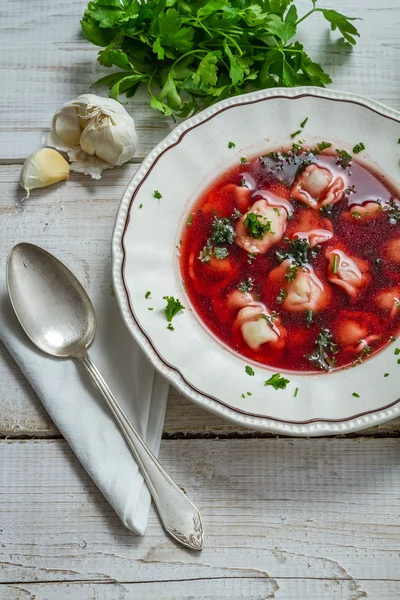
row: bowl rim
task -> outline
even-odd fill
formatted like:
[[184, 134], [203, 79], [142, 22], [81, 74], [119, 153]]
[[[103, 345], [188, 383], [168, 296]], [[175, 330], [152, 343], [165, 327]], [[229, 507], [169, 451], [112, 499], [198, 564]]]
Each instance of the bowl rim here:
[[400, 415], [400, 398], [381, 407], [342, 418], [332, 419], [318, 417], [302, 421], [296, 421], [255, 414], [227, 404], [218, 398], [204, 393], [185, 378], [178, 368], [171, 364], [162, 356], [149, 336], [136, 318], [125, 277], [126, 252], [124, 242], [124, 237], [129, 224], [131, 208], [136, 195], [156, 164], [167, 151], [178, 145], [187, 133], [235, 106], [249, 105], [273, 99], [297, 99], [307, 97], [326, 99], [336, 102], [355, 104], [367, 109], [387, 119], [400, 123], [400, 113], [376, 101], [360, 95], [334, 90], [304, 86], [295, 88], [276, 88], [253, 92], [221, 101], [196, 114], [177, 126], [146, 156], [133, 176], [124, 193], [117, 212], [112, 239], [112, 274], [114, 287], [121, 314], [129, 330], [154, 367], [181, 393], [200, 406], [218, 415], [244, 427], [288, 435], [303, 436], [334, 435], [356, 431], [382, 423]]

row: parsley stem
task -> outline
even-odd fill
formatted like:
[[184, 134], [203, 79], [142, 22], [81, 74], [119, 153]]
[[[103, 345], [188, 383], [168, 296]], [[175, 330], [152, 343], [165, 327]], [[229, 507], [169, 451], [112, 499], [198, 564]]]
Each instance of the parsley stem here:
[[195, 54], [202, 53], [206, 53], [207, 55], [208, 51], [207, 50], [195, 49], [196, 50], [189, 51], [181, 56], [177, 59], [175, 61], [172, 65], [170, 69], [172, 71], [173, 68], [183, 59], [190, 55]]
[[298, 20], [295, 25], [296, 25], [296, 27], [303, 21], [307, 18], [312, 14], [317, 11], [320, 10], [314, 6], [311, 10]]

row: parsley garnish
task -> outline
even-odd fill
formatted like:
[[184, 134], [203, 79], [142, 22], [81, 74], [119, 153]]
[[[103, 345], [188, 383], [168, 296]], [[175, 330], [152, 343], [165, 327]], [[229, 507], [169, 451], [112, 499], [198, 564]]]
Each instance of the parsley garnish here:
[[305, 126], [309, 118], [310, 117], [306, 117], [300, 124], [300, 128], [303, 129]]
[[206, 244], [200, 252], [199, 257], [201, 261], [201, 262], [206, 263], [210, 262], [212, 255], [213, 247], [209, 239]]
[[360, 395], [358, 393], [354, 392], [352, 394], [353, 397], [360, 398]]
[[332, 204], [328, 204], [326, 205], [322, 205], [324, 206], [320, 207], [320, 212], [328, 217], [332, 214], [333, 209], [333, 205]]
[[170, 331], [174, 331], [174, 328], [170, 322], [167, 327], [167, 329], [172, 330]]
[[388, 377], [389, 375], [389, 373], [385, 373], [384, 376], [384, 377]]
[[191, 224], [193, 220], [194, 216], [195, 215], [191, 214], [190, 215], [187, 221], [186, 225], [188, 228]]
[[353, 153], [357, 154], [364, 150], [365, 150], [366, 147], [365, 147], [364, 143], [361, 142], [357, 144], [353, 147]]
[[164, 296], [163, 298], [167, 303], [167, 305], [164, 311], [168, 321], [171, 322], [174, 316], [182, 310], [186, 309], [185, 308], [182, 304], [179, 299], [175, 299], [174, 297], [170, 296]]
[[151, 292], [149, 291], [147, 291], [145, 295], [146, 300], [147, 299], [151, 296]]
[[344, 191], [345, 196], [346, 195], [349, 195], [356, 192], [355, 186], [353, 184], [352, 186], [348, 186]]
[[248, 263], [251, 264], [255, 260], [257, 255], [254, 253], [249, 253], [247, 254], [248, 258]]
[[236, 147], [236, 144], [234, 142], [230, 141], [228, 143], [228, 148], [231, 149]]
[[312, 250], [307, 240], [299, 238], [289, 241], [286, 237], [284, 241], [288, 242], [288, 249], [280, 250], [276, 251], [276, 256], [279, 262], [282, 262], [286, 259], [290, 259], [291, 263], [295, 265], [300, 267], [309, 262], [310, 258], [314, 258], [316, 254], [315, 250]]
[[163, 198], [162, 197], [161, 193], [157, 190], [156, 189], [153, 193], [154, 198], [159, 199]]
[[310, 327], [314, 320], [315, 312], [314, 310], [305, 310], [305, 319], [307, 327]]
[[285, 276], [285, 280], [288, 282], [292, 282], [296, 279], [298, 271], [298, 266], [296, 265], [290, 265], [292, 266], [288, 266], [287, 269]]
[[249, 162], [248, 161], [246, 157], [241, 157], [240, 162], [241, 164], [245, 164]]
[[265, 314], [260, 314], [259, 317], [260, 319], [264, 319], [268, 324], [271, 327], [273, 327], [274, 322], [276, 321], [278, 317], [277, 313], [274, 312], [269, 315]]
[[245, 372], [250, 376], [254, 376], [255, 374], [254, 370], [249, 366], [247, 365], [245, 368]]
[[396, 348], [394, 352], [395, 355], [399, 355], [400, 353], [400, 349], [398, 348]]
[[276, 299], [276, 301], [278, 304], [282, 304], [286, 298], [287, 298], [288, 294], [285, 288], [281, 288], [278, 295]]
[[297, 386], [294, 392], [294, 397], [296, 397], [298, 393], [299, 389]]
[[227, 248], [225, 247], [214, 247], [214, 252], [215, 258], [220, 260], [223, 259], [227, 258], [229, 256], [229, 252]]
[[241, 395], [242, 398], [245, 398], [245, 394], [243, 392]]
[[252, 393], [250, 392], [246, 392], [247, 396], [252, 396]]
[[359, 220], [361, 219], [361, 213], [357, 211], [353, 211], [352, 210], [351, 215], [354, 219]]
[[321, 152], [326, 149], [330, 148], [332, 145], [331, 143], [324, 141], [317, 144], [318, 150]]
[[290, 135], [291, 139], [295, 138], [298, 134], [300, 134], [302, 130], [300, 129], [296, 131]]
[[139, 209], [142, 209], [143, 205], [144, 204], [140, 204], [139, 207]]
[[370, 354], [371, 354], [372, 350], [372, 347], [367, 345], [367, 346], [364, 347], [358, 355], [356, 359], [353, 361], [352, 366], [354, 367], [362, 363], [363, 359]]
[[232, 214], [232, 219], [237, 220], [241, 218], [242, 217], [242, 213], [236, 208], [234, 208], [234, 210]]
[[316, 339], [315, 344], [317, 347], [314, 352], [306, 356], [306, 358], [320, 369], [328, 371], [332, 369], [335, 364], [335, 358], [330, 355], [338, 353], [337, 345], [332, 340], [333, 337], [331, 331], [322, 327]]
[[264, 382], [264, 385], [267, 386], [271, 385], [276, 390], [281, 389], [285, 389], [290, 381], [289, 379], [286, 379], [282, 377], [279, 373], [277, 373], [272, 376], [268, 380]]
[[246, 280], [244, 280], [239, 283], [237, 287], [239, 291], [243, 293], [247, 293], [251, 291], [254, 285], [254, 279], [250, 277]]
[[154, 309], [151, 307], [148, 308], [149, 311], [153, 311]]
[[337, 149], [336, 150], [337, 155], [338, 153], [337, 164], [339, 165], [344, 169], [348, 168], [351, 163], [352, 157], [346, 150], [342, 149], [343, 150]]
[[389, 217], [390, 221], [391, 224], [395, 224], [400, 222], [400, 205], [397, 201], [393, 200], [391, 200], [388, 204], [383, 207], [384, 211], [388, 212]]
[[214, 217], [212, 228], [212, 233], [211, 237], [212, 241], [216, 243], [227, 244], [232, 244], [236, 233], [233, 228], [231, 220], [225, 217], [221, 218]]
[[266, 233], [273, 233], [271, 230], [271, 222], [267, 218], [262, 215], [255, 213], [249, 212], [246, 218], [243, 223], [249, 230], [250, 236], [256, 239], [262, 239]]

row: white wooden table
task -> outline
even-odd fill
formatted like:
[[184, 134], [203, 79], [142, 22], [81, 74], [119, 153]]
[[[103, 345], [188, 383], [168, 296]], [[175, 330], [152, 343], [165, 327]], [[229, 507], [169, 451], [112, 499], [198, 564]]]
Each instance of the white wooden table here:
[[[206, 548], [196, 555], [174, 545], [164, 534], [153, 511], [145, 538], [136, 538], [122, 524], [77, 461], [5, 349], [0, 344], [0, 599], [82, 600], [224, 598], [302, 600], [343, 599], [399, 600], [400, 594], [400, 535], [399, 526], [400, 474], [400, 419], [350, 438], [302, 439], [278, 438], [240, 429], [199, 409], [171, 389], [160, 458], [179, 485], [185, 488], [201, 509], [207, 533]], [[172, 123], [148, 108], [145, 94], [140, 94], [128, 105], [137, 122], [141, 146], [133, 164], [105, 173], [100, 183], [72, 173], [69, 182], [34, 194], [23, 205], [17, 181], [24, 157], [40, 145], [40, 138], [57, 106], [88, 90], [88, 84], [94, 81], [96, 50], [80, 35], [79, 20], [85, 6], [85, 0], [2, 0], [0, 7], [0, 56], [1, 78], [0, 107], [0, 268], [4, 269], [6, 253], [18, 240], [32, 241], [48, 248], [66, 261], [90, 291], [101, 286], [104, 294], [111, 294], [110, 265], [110, 239], [114, 217], [122, 192], [145, 153], [171, 129]], [[334, 87], [367, 95], [400, 110], [400, 0], [320, 0], [320, 4], [360, 17], [361, 40], [350, 55], [317, 15], [308, 23], [306, 44], [312, 56], [326, 67], [334, 79]], [[297, 3], [305, 13], [309, 3], [303, 0]]]

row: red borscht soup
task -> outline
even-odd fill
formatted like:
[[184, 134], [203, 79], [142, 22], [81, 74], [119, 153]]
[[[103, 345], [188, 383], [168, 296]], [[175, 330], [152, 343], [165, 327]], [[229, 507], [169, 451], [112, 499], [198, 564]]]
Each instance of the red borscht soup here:
[[290, 151], [273, 152], [249, 161], [241, 158], [241, 164], [223, 175], [202, 195], [190, 214], [182, 235], [180, 265], [184, 284], [193, 307], [211, 332], [226, 345], [241, 355], [260, 363], [287, 371], [326, 371], [358, 364], [394, 339], [400, 326], [400, 200], [385, 179], [360, 164], [344, 150], [333, 151], [328, 143], [321, 143], [316, 148], [307, 149], [295, 144]]

